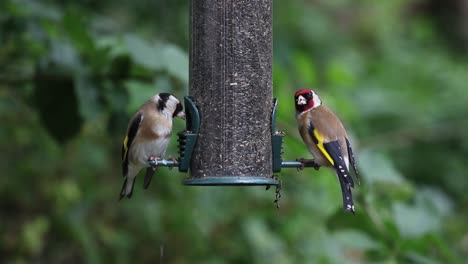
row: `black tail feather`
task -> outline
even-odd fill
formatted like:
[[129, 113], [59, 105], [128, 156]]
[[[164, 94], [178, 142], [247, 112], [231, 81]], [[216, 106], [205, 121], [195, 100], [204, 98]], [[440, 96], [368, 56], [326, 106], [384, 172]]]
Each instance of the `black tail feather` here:
[[134, 189], [136, 177], [134, 177], [132, 183], [131, 187], [131, 191], [127, 194], [127, 198], [131, 199], [130, 198], [132, 197]]
[[127, 178], [125, 178], [125, 179], [122, 186], [120, 193], [120, 197], [119, 200], [121, 200], [124, 196], [125, 198], [125, 192], [127, 180]]
[[346, 165], [345, 162], [340, 145], [338, 141], [333, 141], [325, 143], [324, 142], [324, 147], [327, 152], [330, 156], [334, 162], [333, 166], [338, 174], [340, 179], [347, 185], [354, 187], [354, 183], [353, 179], [350, 174]]
[[343, 204], [343, 208], [345, 212], [351, 212], [355, 215], [355, 211], [353, 198], [352, 194], [351, 187], [350, 185], [346, 183], [342, 176], [341, 177], [339, 173], [337, 173], [337, 175], [340, 185], [342, 193]]
[[144, 189], [147, 189], [149, 186], [151, 182], [153, 176], [155, 172], [155, 169], [151, 168], [153, 167], [148, 167], [146, 171], [145, 177], [144, 179], [144, 183], [143, 185]]
[[357, 183], [360, 184], [360, 179], [357, 167], [355, 160], [354, 154], [350, 143], [348, 139], [346, 137], [346, 141], [348, 152], [349, 161], [353, 169]]
[[131, 187], [131, 191], [127, 194], [126, 191], [127, 187], [126, 189], [128, 178], [125, 178], [120, 194], [120, 200], [125, 196], [130, 199], [132, 196], [134, 188], [136, 177], [134, 177], [132, 183]]

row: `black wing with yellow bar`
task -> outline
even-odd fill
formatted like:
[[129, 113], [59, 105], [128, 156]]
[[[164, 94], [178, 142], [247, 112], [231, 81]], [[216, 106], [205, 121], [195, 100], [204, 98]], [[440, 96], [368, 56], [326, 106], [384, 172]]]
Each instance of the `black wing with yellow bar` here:
[[132, 121], [130, 126], [128, 130], [128, 133], [125, 138], [122, 147], [122, 164], [123, 176], [126, 176], [128, 172], [128, 152], [140, 126], [143, 119], [143, 115], [142, 113], [138, 113]]

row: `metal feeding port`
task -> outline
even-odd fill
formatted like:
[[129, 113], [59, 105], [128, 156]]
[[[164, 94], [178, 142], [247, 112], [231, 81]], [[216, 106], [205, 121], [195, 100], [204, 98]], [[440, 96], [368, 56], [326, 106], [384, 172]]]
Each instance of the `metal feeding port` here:
[[191, 97], [185, 96], [184, 98], [184, 102], [186, 114], [186, 130], [178, 133], [179, 163], [179, 172], [187, 172], [189, 168], [192, 155], [198, 136], [200, 125], [200, 115], [198, 110]]
[[276, 173], [281, 171], [282, 163], [282, 150], [283, 138], [285, 134], [284, 132], [280, 131], [276, 131], [276, 118], [278, 101], [275, 97], [273, 103], [273, 108], [271, 120], [272, 142], [272, 147], [273, 169], [273, 173]]

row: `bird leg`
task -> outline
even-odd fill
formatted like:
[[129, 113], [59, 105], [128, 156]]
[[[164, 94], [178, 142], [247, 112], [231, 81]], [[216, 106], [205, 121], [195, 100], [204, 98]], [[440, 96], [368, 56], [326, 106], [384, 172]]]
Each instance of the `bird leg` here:
[[316, 170], [319, 170], [320, 167], [321, 166], [316, 163], [315, 163], [314, 159], [308, 159], [300, 158], [295, 160], [301, 162], [302, 166], [297, 169], [302, 171], [307, 164], [307, 167], [312, 167]]
[[144, 180], [144, 186], [143, 184], [144, 189], [147, 189], [157, 168], [158, 164], [158, 158], [153, 156], [150, 156], [147, 161], [149, 165], [149, 167], [147, 168]]

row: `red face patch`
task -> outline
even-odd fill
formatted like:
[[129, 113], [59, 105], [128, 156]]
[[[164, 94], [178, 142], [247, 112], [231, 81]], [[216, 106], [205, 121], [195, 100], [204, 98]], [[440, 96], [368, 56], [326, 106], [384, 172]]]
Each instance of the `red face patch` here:
[[295, 97], [298, 97], [300, 95], [307, 94], [313, 92], [313, 90], [311, 89], [302, 89], [300, 90], [295, 93]]
[[[314, 106], [313, 94], [313, 90], [309, 89], [304, 89], [297, 91], [295, 94], [295, 103], [296, 111], [298, 112], [302, 112], [306, 111], [310, 109]], [[305, 98], [305, 102], [299, 103], [301, 102], [297, 101], [301, 99], [304, 100]], [[303, 99], [301, 98], [298, 97], [303, 97]]]

